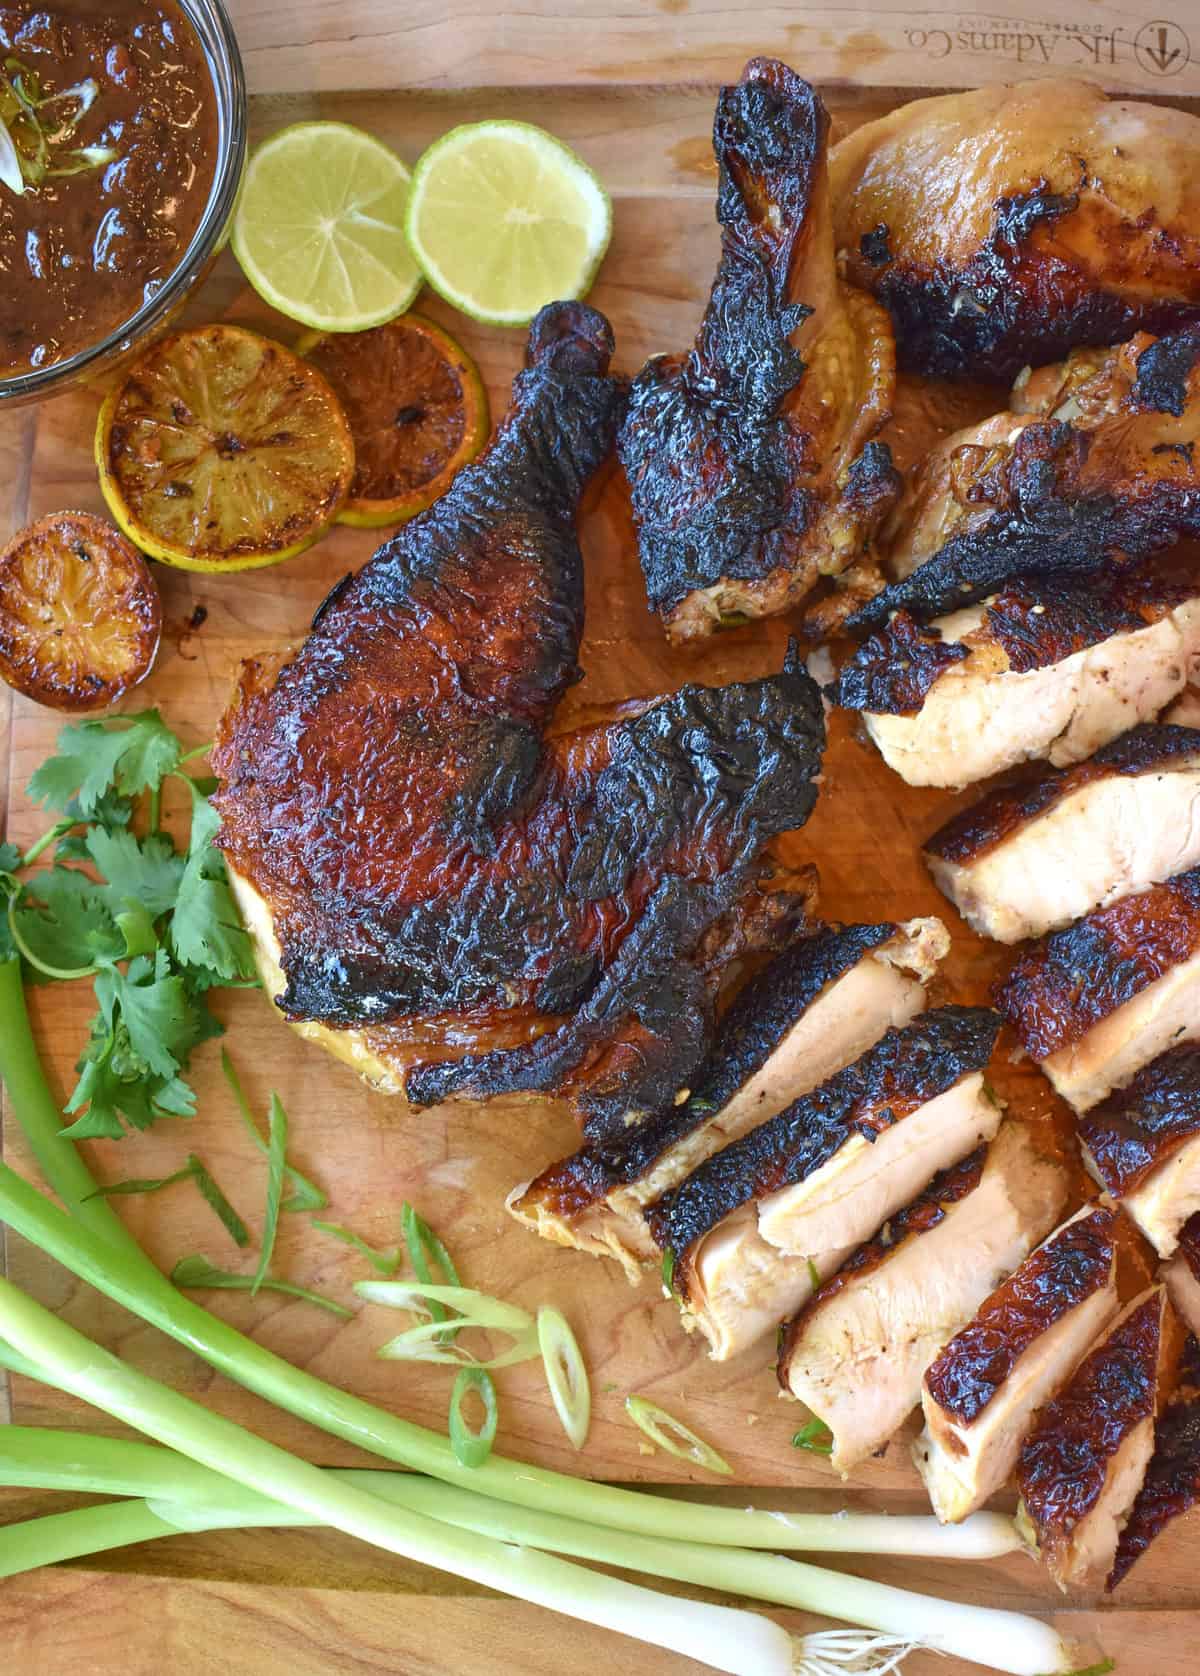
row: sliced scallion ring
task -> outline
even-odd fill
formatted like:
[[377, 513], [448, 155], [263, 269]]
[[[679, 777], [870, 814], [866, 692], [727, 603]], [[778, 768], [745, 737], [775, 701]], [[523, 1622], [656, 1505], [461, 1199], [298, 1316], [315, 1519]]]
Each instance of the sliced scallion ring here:
[[[386, 1359], [498, 1368], [535, 1358], [538, 1354], [537, 1332], [533, 1318], [525, 1310], [470, 1288], [419, 1283], [364, 1280], [355, 1284], [355, 1291], [367, 1301], [425, 1314], [429, 1318], [383, 1345], [376, 1354]], [[509, 1349], [489, 1358], [478, 1358], [452, 1340], [447, 1331], [446, 1308], [455, 1310], [454, 1333], [472, 1327], [508, 1335], [513, 1341]]]
[[558, 1310], [549, 1306], [541, 1306], [537, 1318], [537, 1338], [551, 1395], [562, 1426], [573, 1447], [580, 1451], [586, 1440], [590, 1424], [590, 1383], [582, 1354], [570, 1325]]
[[[488, 1371], [475, 1366], [460, 1368], [452, 1390], [448, 1421], [448, 1434], [456, 1458], [464, 1467], [477, 1468], [483, 1465], [490, 1455], [497, 1431], [498, 1413], [495, 1385]], [[470, 1390], [478, 1391], [485, 1408], [484, 1421], [479, 1431], [473, 1431], [461, 1410]]]
[[625, 1404], [626, 1412], [643, 1433], [658, 1447], [675, 1457], [717, 1474], [731, 1476], [733, 1471], [731, 1465], [709, 1444], [688, 1427], [655, 1403], [641, 1396], [629, 1396]]
[[25, 183], [19, 155], [11, 134], [6, 123], [0, 118], [0, 182], [16, 195], [24, 195]]
[[[446, 1247], [411, 1204], [406, 1201], [401, 1208], [401, 1228], [414, 1272], [419, 1280], [427, 1286], [434, 1284], [430, 1261], [436, 1264], [447, 1283], [456, 1286], [460, 1284], [459, 1275]], [[430, 1299], [430, 1313], [435, 1320], [447, 1320], [447, 1313], [443, 1304], [436, 1300]], [[446, 1335], [447, 1339], [454, 1338], [454, 1329], [449, 1329]]]

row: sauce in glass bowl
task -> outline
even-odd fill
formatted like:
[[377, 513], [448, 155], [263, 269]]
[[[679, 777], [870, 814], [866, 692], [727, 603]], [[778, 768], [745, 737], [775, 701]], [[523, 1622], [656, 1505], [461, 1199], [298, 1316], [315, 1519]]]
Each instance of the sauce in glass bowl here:
[[133, 316], [178, 266], [204, 214], [218, 164], [219, 126], [216, 93], [200, 39], [175, 0], [73, 0], [70, 5], [0, 5], [0, 114], [12, 143], [7, 149], [11, 178], [15, 151], [25, 189], [18, 193], [0, 177], [0, 377], [48, 367], [95, 343]]

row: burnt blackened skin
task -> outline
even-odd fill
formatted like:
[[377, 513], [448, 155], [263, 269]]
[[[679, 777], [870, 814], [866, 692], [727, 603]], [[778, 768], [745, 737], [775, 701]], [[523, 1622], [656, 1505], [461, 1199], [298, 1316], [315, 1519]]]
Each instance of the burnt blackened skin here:
[[920, 711], [931, 688], [949, 667], [968, 658], [970, 649], [961, 643], [944, 640], [938, 628], [919, 625], [907, 611], [898, 611], [886, 630], [871, 637], [851, 656], [826, 692], [832, 702], [842, 707], [872, 713], [914, 714]]
[[1163, 1310], [1163, 1293], [1154, 1292], [1087, 1355], [1063, 1390], [1040, 1413], [1036, 1427], [1023, 1444], [1017, 1469], [1017, 1487], [1036, 1528], [1042, 1552], [1050, 1555], [1068, 1542], [1076, 1524], [1095, 1510], [1105, 1492], [1110, 1465], [1128, 1436], [1156, 1411]]
[[1134, 1191], [1185, 1142], [1200, 1132], [1200, 1044], [1193, 1042], [1173, 1047], [1143, 1068], [1132, 1081], [1075, 1119], [1079, 1136], [1092, 1155], [1103, 1184], [1117, 1200]]
[[657, 1244], [681, 1257], [701, 1237], [738, 1207], [808, 1178], [856, 1134], [869, 1141], [988, 1062], [1001, 1024], [997, 1013], [985, 1008], [944, 1007], [927, 1013], [903, 1029], [891, 1028], [869, 1052], [786, 1110], [713, 1156], [675, 1189], [647, 1208], [647, 1220]]
[[[1197, 586], [1151, 568], [1119, 570], [1089, 582], [1052, 576], [1015, 580], [988, 602], [979, 634], [985, 631], [1008, 657], [1010, 671], [1019, 674], [1054, 664], [1118, 634], [1140, 631], [1197, 593]], [[950, 664], [968, 656], [971, 647], [963, 642], [943, 643], [936, 625], [920, 626], [902, 609], [884, 631], [873, 635], [845, 664], [829, 695], [842, 706], [878, 713], [911, 714], [919, 712], [931, 687]]]
[[722, 230], [722, 258], [696, 344], [688, 356], [656, 357], [637, 376], [617, 447], [630, 484], [642, 564], [651, 605], [662, 612], [724, 576], [756, 580], [788, 562], [792, 546], [813, 515], [813, 497], [800, 485], [798, 443], [781, 408], [803, 375], [804, 364], [789, 338], [811, 310], [786, 300], [791, 266], [808, 221], [812, 183], [827, 143], [829, 117], [814, 90], [780, 63], [754, 59], [737, 85], [723, 89], [717, 103], [712, 145], [721, 168], [716, 211]]
[[1107, 1284], [1113, 1260], [1116, 1212], [1100, 1207], [1089, 1216], [1068, 1224], [1037, 1250], [983, 1304], [972, 1322], [950, 1342], [926, 1372], [925, 1386], [933, 1400], [960, 1425], [969, 1425], [978, 1418], [1027, 1350], [1058, 1320]]
[[944, 1220], [948, 1210], [975, 1190], [981, 1181], [989, 1147], [983, 1145], [958, 1163], [938, 1173], [923, 1192], [906, 1207], [891, 1217], [880, 1235], [860, 1246], [831, 1279], [821, 1286], [801, 1311], [782, 1327], [777, 1371], [781, 1387], [790, 1393], [788, 1364], [811, 1319], [849, 1284], [861, 1280], [891, 1259], [901, 1245], [934, 1229]]
[[874, 267], [887, 266], [893, 259], [889, 245], [890, 233], [887, 224], [881, 223], [860, 237], [860, 249], [863, 259]]
[[925, 853], [955, 864], [971, 864], [983, 858], [1021, 828], [1044, 815], [1091, 784], [1108, 777], [1137, 777], [1152, 773], [1168, 772], [1200, 764], [1200, 730], [1167, 724], [1144, 723], [1126, 732], [1100, 749], [1088, 760], [1067, 770], [1044, 769], [1035, 779], [996, 789], [938, 829], [923, 845]]
[[1032, 1058], [1039, 1061], [1081, 1039], [1090, 1029], [1179, 964], [1200, 953], [1200, 867], [1092, 913], [1074, 925], [1038, 940], [1019, 958], [994, 993], [995, 1002]]
[[998, 199], [990, 235], [970, 260], [957, 267], [940, 263], [930, 267], [898, 260], [870, 286], [893, 317], [900, 365], [904, 371], [1008, 383], [1027, 365], [1039, 366], [1062, 358], [1074, 348], [1124, 342], [1141, 329], [1157, 334], [1171, 333], [1197, 319], [1197, 306], [1165, 299], [1131, 300], [1105, 290], [1067, 259], [1038, 249], [1038, 227], [1070, 215], [1079, 205], [1075, 194], [1054, 194], [1043, 183], [1032, 191]]
[[1154, 1453], [1134, 1506], [1119, 1538], [1115, 1562], [1107, 1583], [1108, 1592], [1113, 1591], [1151, 1544], [1174, 1519], [1191, 1508], [1200, 1497], [1200, 1398], [1190, 1395], [1169, 1405], [1157, 1420]]
[[776, 957], [740, 991], [723, 1019], [703, 1068], [690, 1080], [691, 1094], [681, 1106], [671, 1101], [646, 1122], [615, 1136], [609, 1144], [588, 1146], [552, 1166], [528, 1186], [525, 1197], [557, 1215], [571, 1218], [621, 1185], [641, 1180], [671, 1147], [712, 1120], [764, 1066], [805, 1011], [830, 986], [898, 932], [893, 923], [827, 928], [803, 937]]
[[1137, 361], [1137, 373], [1131, 394], [1132, 405], [1137, 409], [1164, 412], [1182, 418], [1188, 401], [1190, 378], [1200, 358], [1200, 323], [1166, 337], [1162, 337], [1142, 351]]

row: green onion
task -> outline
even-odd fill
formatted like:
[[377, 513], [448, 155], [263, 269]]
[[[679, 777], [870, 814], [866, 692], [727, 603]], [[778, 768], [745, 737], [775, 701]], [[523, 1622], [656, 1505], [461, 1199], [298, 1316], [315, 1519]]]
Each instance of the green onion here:
[[821, 1285], [821, 1278], [816, 1265], [811, 1257], [807, 1259], [808, 1273], [810, 1284], [814, 1293], [820, 1289]]
[[171, 1281], [181, 1289], [245, 1291], [254, 1294], [261, 1290], [282, 1294], [313, 1305], [342, 1319], [353, 1319], [353, 1311], [324, 1295], [268, 1275], [241, 1275], [219, 1269], [200, 1253], [179, 1260], [172, 1271]]
[[160, 1178], [130, 1179], [98, 1188], [87, 1198], [137, 1195], [157, 1192], [172, 1185], [188, 1180], [194, 1181], [205, 1200], [215, 1212], [237, 1245], [244, 1247], [250, 1243], [249, 1232], [228, 1199], [200, 1159], [195, 1154], [190, 1154], [184, 1167], [170, 1175]]
[[[497, 1368], [532, 1359], [538, 1354], [535, 1320], [524, 1310], [470, 1288], [409, 1282], [363, 1281], [355, 1283], [355, 1291], [367, 1301], [407, 1310], [424, 1312], [430, 1319], [391, 1340], [376, 1352], [381, 1358]], [[512, 1338], [511, 1348], [488, 1360], [477, 1358], [456, 1342], [447, 1342], [446, 1307], [455, 1311], [454, 1333], [471, 1327], [500, 1332]]]
[[683, 1423], [649, 1399], [639, 1396], [631, 1396], [626, 1399], [625, 1408], [629, 1416], [654, 1444], [678, 1459], [684, 1460], [717, 1474], [732, 1475], [732, 1467], [715, 1449]]
[[814, 1416], [792, 1437], [792, 1446], [825, 1456], [831, 1456], [833, 1448], [832, 1432], [824, 1422]]
[[664, 1289], [669, 1294], [674, 1295], [673, 1283], [676, 1264], [676, 1256], [673, 1248], [667, 1247], [663, 1253], [661, 1270]]
[[[324, 1209], [329, 1203], [327, 1194], [313, 1183], [292, 1165], [286, 1164], [285, 1174], [295, 1191], [279, 1207], [286, 1212], [310, 1212]], [[227, 1050], [222, 1047], [221, 1058], [222, 1069], [233, 1096], [236, 1107], [250, 1136], [259, 1150], [269, 1157], [269, 1143], [260, 1132], [237, 1074]]]
[[385, 1277], [394, 1275], [400, 1264], [400, 1253], [398, 1249], [383, 1251], [376, 1250], [351, 1230], [341, 1225], [314, 1218], [310, 1226], [350, 1247], [363, 1257], [377, 1273]]
[[583, 1357], [572, 1329], [562, 1314], [554, 1307], [544, 1306], [539, 1309], [537, 1320], [537, 1335], [548, 1384], [558, 1417], [569, 1440], [577, 1451], [583, 1448], [590, 1426], [590, 1385]]
[[[454, 1382], [449, 1412], [448, 1433], [455, 1456], [462, 1466], [474, 1470], [484, 1465], [491, 1453], [497, 1430], [498, 1412], [495, 1385], [489, 1374], [479, 1366], [461, 1368]], [[464, 1403], [472, 1390], [479, 1392], [485, 1411], [483, 1424], [478, 1431], [472, 1430], [463, 1412]]]
[[258, 1262], [251, 1289], [252, 1295], [256, 1295], [266, 1280], [275, 1247], [285, 1166], [288, 1126], [286, 1113], [276, 1094], [272, 1093], [269, 1110], [268, 1172], [264, 1225]]
[[[430, 1260], [438, 1266], [446, 1283], [456, 1286], [460, 1284], [458, 1272], [445, 1246], [407, 1200], [401, 1208], [401, 1228], [412, 1266], [417, 1278], [427, 1287], [434, 1283]], [[439, 1302], [431, 1300], [430, 1313], [436, 1321], [447, 1321], [447, 1313]]]

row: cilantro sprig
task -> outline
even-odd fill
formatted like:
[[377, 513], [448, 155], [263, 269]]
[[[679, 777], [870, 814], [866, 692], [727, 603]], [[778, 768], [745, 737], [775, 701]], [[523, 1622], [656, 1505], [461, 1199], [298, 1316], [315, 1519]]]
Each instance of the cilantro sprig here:
[[[208, 1008], [207, 995], [214, 986], [254, 981], [251, 943], [240, 922], [221, 854], [213, 844], [220, 821], [208, 800], [207, 784], [184, 772], [184, 764], [207, 749], [187, 752], [156, 709], [128, 716], [84, 721], [63, 728], [54, 754], [39, 767], [28, 784], [29, 797], [60, 818], [23, 856], [10, 844], [0, 847], [0, 958], [20, 952], [28, 979], [38, 982], [92, 976], [98, 1008], [76, 1068], [80, 1078], [66, 1106], [72, 1138], [118, 1137], [167, 1117], [188, 1117], [195, 1109], [195, 1094], [183, 1076], [195, 1048], [223, 1030]], [[191, 804], [190, 833], [183, 853], [157, 823], [163, 783], [172, 775], [186, 786]], [[28, 870], [53, 846], [53, 864], [34, 873]]]

